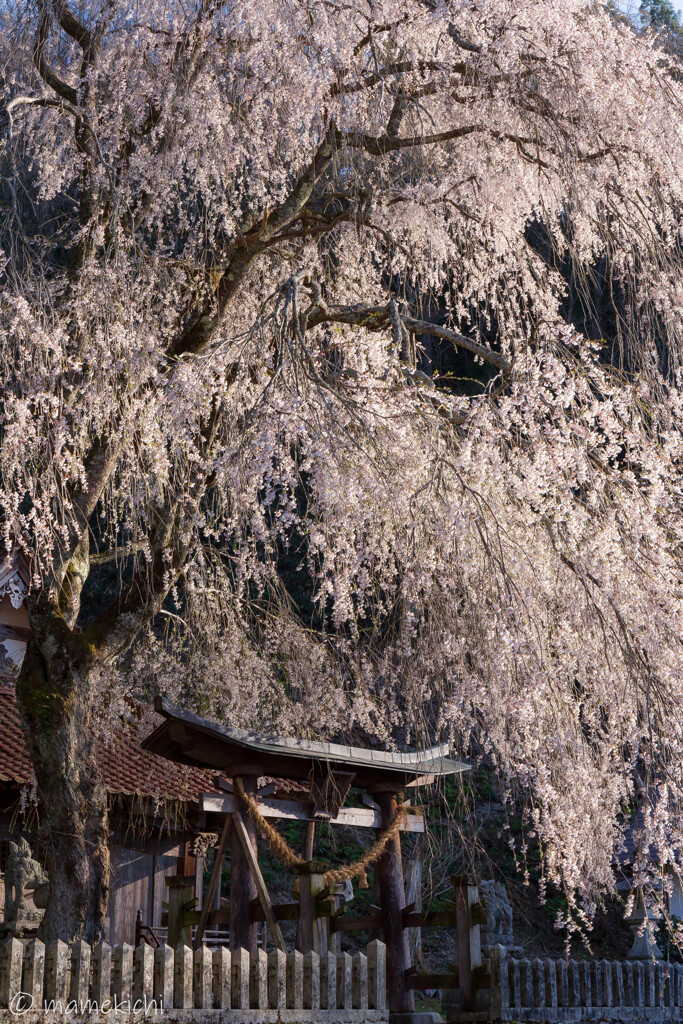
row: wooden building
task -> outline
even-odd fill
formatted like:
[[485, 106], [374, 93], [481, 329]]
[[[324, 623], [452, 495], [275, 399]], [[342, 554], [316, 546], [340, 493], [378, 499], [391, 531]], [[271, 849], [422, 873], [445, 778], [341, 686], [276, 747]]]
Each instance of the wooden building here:
[[[200, 806], [202, 792], [212, 788], [211, 773], [178, 766], [142, 749], [141, 741], [154, 725], [148, 722], [144, 726], [122, 725], [118, 733], [102, 743], [99, 754], [101, 771], [110, 796], [111, 842], [111, 888], [104, 939], [109, 942], [135, 944], [138, 910], [145, 924], [161, 928], [162, 902], [168, 898], [166, 876], [193, 873], [200, 898], [203, 857], [193, 856], [192, 850], [206, 818]], [[9, 841], [24, 835], [40, 860], [40, 848], [36, 844], [37, 808], [30, 802], [31, 766], [22, 731], [11, 678], [0, 676], [0, 922], [4, 911], [4, 888], [2, 881]]]
[[[138, 910], [145, 924], [160, 927], [163, 900], [168, 897], [165, 881], [168, 874], [193, 872], [197, 879], [197, 891], [201, 900], [202, 857], [193, 857], [191, 850], [206, 817], [200, 806], [201, 794], [212, 787], [212, 773], [175, 765], [141, 748], [142, 741], [160, 720], [150, 709], [140, 707], [141, 722], [124, 724], [101, 743], [99, 756], [102, 774], [110, 796], [112, 877], [105, 941], [135, 943]], [[14, 695], [14, 678], [18, 672], [30, 634], [26, 602], [30, 581], [29, 565], [19, 548], [8, 554], [0, 546], [0, 922], [4, 912], [4, 886], [2, 882], [10, 839], [23, 835], [35, 848], [36, 809], [26, 797], [31, 787], [31, 767]], [[40, 851], [34, 848], [34, 854], [40, 859]]]

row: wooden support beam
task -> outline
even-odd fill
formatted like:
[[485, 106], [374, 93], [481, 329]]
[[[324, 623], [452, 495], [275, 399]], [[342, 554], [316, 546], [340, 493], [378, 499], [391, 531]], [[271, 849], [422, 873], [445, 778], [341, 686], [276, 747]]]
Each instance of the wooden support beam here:
[[201, 947], [203, 937], [209, 915], [214, 906], [215, 897], [220, 885], [220, 880], [227, 846], [232, 828], [232, 819], [226, 816], [218, 847], [215, 852], [213, 868], [207, 891], [203, 901], [200, 919], [196, 930], [193, 948], [197, 949]]
[[[257, 931], [251, 915], [251, 901], [258, 896], [254, 875], [250, 865], [249, 854], [253, 857], [256, 844], [256, 827], [249, 818], [246, 825], [240, 815], [242, 830], [247, 832], [248, 840], [246, 847], [241, 832], [237, 827], [235, 818], [239, 811], [237, 796], [231, 796], [233, 820], [231, 851], [230, 927], [230, 946], [233, 951], [244, 947], [249, 953], [257, 953]], [[241, 781], [246, 793], [253, 797], [257, 789], [257, 777], [252, 775], [243, 775]]]
[[243, 819], [239, 811], [233, 813], [233, 826], [240, 842], [262, 906], [267, 924], [277, 948], [286, 953], [286, 948], [261, 871], [259, 867], [257, 857]]
[[196, 856], [191, 853], [189, 841], [185, 840], [180, 845], [180, 853], [176, 860], [176, 876], [192, 876], [196, 877]]
[[323, 874], [315, 873], [301, 873], [299, 877], [300, 909], [300, 927], [297, 933], [298, 949], [305, 954], [312, 952], [323, 955], [329, 951], [330, 943], [330, 917], [337, 913], [333, 896], [325, 896], [321, 899], [320, 894], [326, 891]]
[[[305, 803], [293, 800], [281, 800], [271, 797], [259, 798], [259, 811], [266, 818], [300, 821], [315, 821], [311, 807]], [[382, 825], [381, 811], [374, 808], [340, 807], [338, 814], [327, 824], [380, 829]], [[203, 794], [200, 798], [201, 808], [205, 813], [231, 814], [236, 810], [240, 810], [241, 805], [236, 795], [227, 792], [219, 794]], [[422, 833], [426, 830], [423, 815], [412, 813], [407, 816], [407, 821], [400, 826], [402, 831]]]
[[168, 944], [174, 949], [181, 945], [190, 945], [192, 924], [189, 919], [189, 915], [193, 914], [196, 901], [194, 897], [194, 887], [195, 879], [194, 875], [185, 876], [181, 875], [167, 876], [166, 883], [169, 889], [168, 910]]
[[[410, 966], [408, 939], [403, 923], [403, 913], [405, 899], [400, 840], [398, 831], [389, 842], [376, 864], [376, 873], [379, 886], [383, 937], [387, 952], [387, 988], [390, 1012], [411, 1014], [415, 1008], [413, 992], [406, 987], [405, 972]], [[390, 827], [398, 809], [397, 793], [380, 791], [374, 794], [381, 809], [382, 829]]]
[[331, 928], [333, 932], [340, 932], [381, 929], [382, 925], [382, 916], [378, 913], [372, 915], [361, 917], [352, 917], [342, 916], [336, 917], [331, 920]]
[[477, 982], [476, 975], [482, 965], [480, 935], [480, 926], [472, 922], [472, 907], [478, 906], [477, 912], [475, 916], [479, 916], [479, 896], [477, 886], [471, 883], [466, 874], [450, 877], [455, 890], [455, 906], [457, 921], [458, 964], [460, 979], [461, 1009], [467, 1012], [474, 1011]]
[[[312, 861], [314, 849], [316, 820], [308, 820], [306, 827], [306, 833], [302, 855], [303, 859], [308, 862]], [[306, 945], [310, 940], [304, 920], [306, 910], [302, 909], [297, 926], [295, 945], [296, 949], [303, 952], [310, 952], [310, 946], [306, 950]], [[304, 894], [304, 905], [306, 902], [307, 896]]]
[[[277, 920], [299, 920], [300, 916], [300, 905], [298, 902], [289, 904], [273, 904], [273, 911]], [[256, 921], [262, 921], [266, 920], [265, 913], [259, 900], [256, 906], [252, 906], [252, 919]]]
[[[300, 915], [300, 906], [298, 902], [290, 904], [273, 904], [273, 911], [277, 920], [299, 921]], [[207, 917], [207, 925], [230, 925], [230, 901], [224, 901], [221, 907], [210, 911]], [[258, 897], [250, 906], [252, 923], [266, 921], [265, 913]], [[183, 912], [183, 923], [187, 926], [193, 927], [199, 924], [201, 917], [201, 911], [190, 909]], [[163, 910], [160, 923], [163, 928], [168, 924], [168, 912]]]
[[450, 910], [430, 912], [419, 912], [411, 911], [407, 907], [403, 914], [403, 923], [405, 928], [438, 927], [448, 927], [457, 926], [457, 916], [455, 912]]
[[457, 990], [459, 987], [459, 976], [457, 972], [445, 974], [417, 974], [414, 967], [406, 971], [405, 976], [405, 984], [407, 989], [411, 991], [422, 991], [426, 989], [453, 989]]

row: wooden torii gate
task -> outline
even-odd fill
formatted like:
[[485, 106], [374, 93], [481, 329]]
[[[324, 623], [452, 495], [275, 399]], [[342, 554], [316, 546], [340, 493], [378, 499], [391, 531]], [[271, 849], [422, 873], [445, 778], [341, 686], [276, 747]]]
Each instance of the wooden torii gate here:
[[[400, 830], [424, 832], [424, 820], [420, 814], [401, 815], [400, 829], [392, 829], [406, 789], [467, 770], [467, 766], [449, 759], [446, 743], [426, 751], [401, 753], [360, 748], [329, 742], [264, 736], [209, 722], [158, 697], [154, 707], [166, 720], [142, 743], [144, 748], [179, 763], [217, 770], [217, 793], [203, 795], [202, 806], [207, 815], [220, 821], [220, 838], [208, 891], [201, 911], [193, 910], [193, 878], [169, 878], [169, 944], [190, 943], [191, 928], [196, 926], [195, 945], [201, 942], [206, 924], [229, 923], [231, 948], [257, 952], [256, 921], [265, 920], [277, 947], [284, 948], [278, 920], [300, 919], [300, 951], [325, 953], [334, 931], [381, 928], [387, 951], [387, 989], [392, 1013], [409, 1013], [415, 1010], [407, 928], [457, 923], [457, 899], [451, 911], [425, 915], [405, 906]], [[314, 822], [372, 828], [391, 835], [375, 865], [381, 906], [367, 919], [336, 916], [333, 887], [326, 885], [320, 866], [299, 866], [299, 902], [273, 906], [258, 866], [256, 836], [259, 819], [282, 819], [308, 822], [306, 858], [312, 859]], [[231, 882], [229, 908], [213, 908], [228, 842], [231, 846]], [[352, 784], [363, 790], [364, 808], [342, 806]], [[282, 799], [283, 781], [308, 784], [292, 798]], [[278, 780], [258, 787], [259, 778]]]

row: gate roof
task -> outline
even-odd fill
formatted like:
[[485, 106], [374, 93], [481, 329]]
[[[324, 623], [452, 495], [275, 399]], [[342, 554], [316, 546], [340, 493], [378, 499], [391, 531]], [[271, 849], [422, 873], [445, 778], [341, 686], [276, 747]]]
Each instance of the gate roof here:
[[442, 744], [422, 751], [398, 752], [357, 747], [323, 740], [313, 740], [261, 735], [205, 720], [188, 711], [177, 708], [164, 698], [156, 698], [155, 709], [167, 719], [142, 743], [145, 749], [177, 762], [198, 767], [218, 769], [226, 774], [250, 774], [276, 776], [287, 779], [307, 779], [317, 770], [353, 773], [355, 785], [363, 787], [387, 782], [400, 788], [419, 780], [428, 781], [469, 770], [467, 765], [449, 758], [449, 744]]

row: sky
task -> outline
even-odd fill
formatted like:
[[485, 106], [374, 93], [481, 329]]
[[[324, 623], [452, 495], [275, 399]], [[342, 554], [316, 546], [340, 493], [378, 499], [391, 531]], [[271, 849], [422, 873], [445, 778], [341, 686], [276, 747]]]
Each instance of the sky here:
[[[623, 9], [636, 9], [640, 6], [638, 0], [619, 0], [620, 6]], [[674, 6], [683, 17], [683, 0], [672, 0]]]

